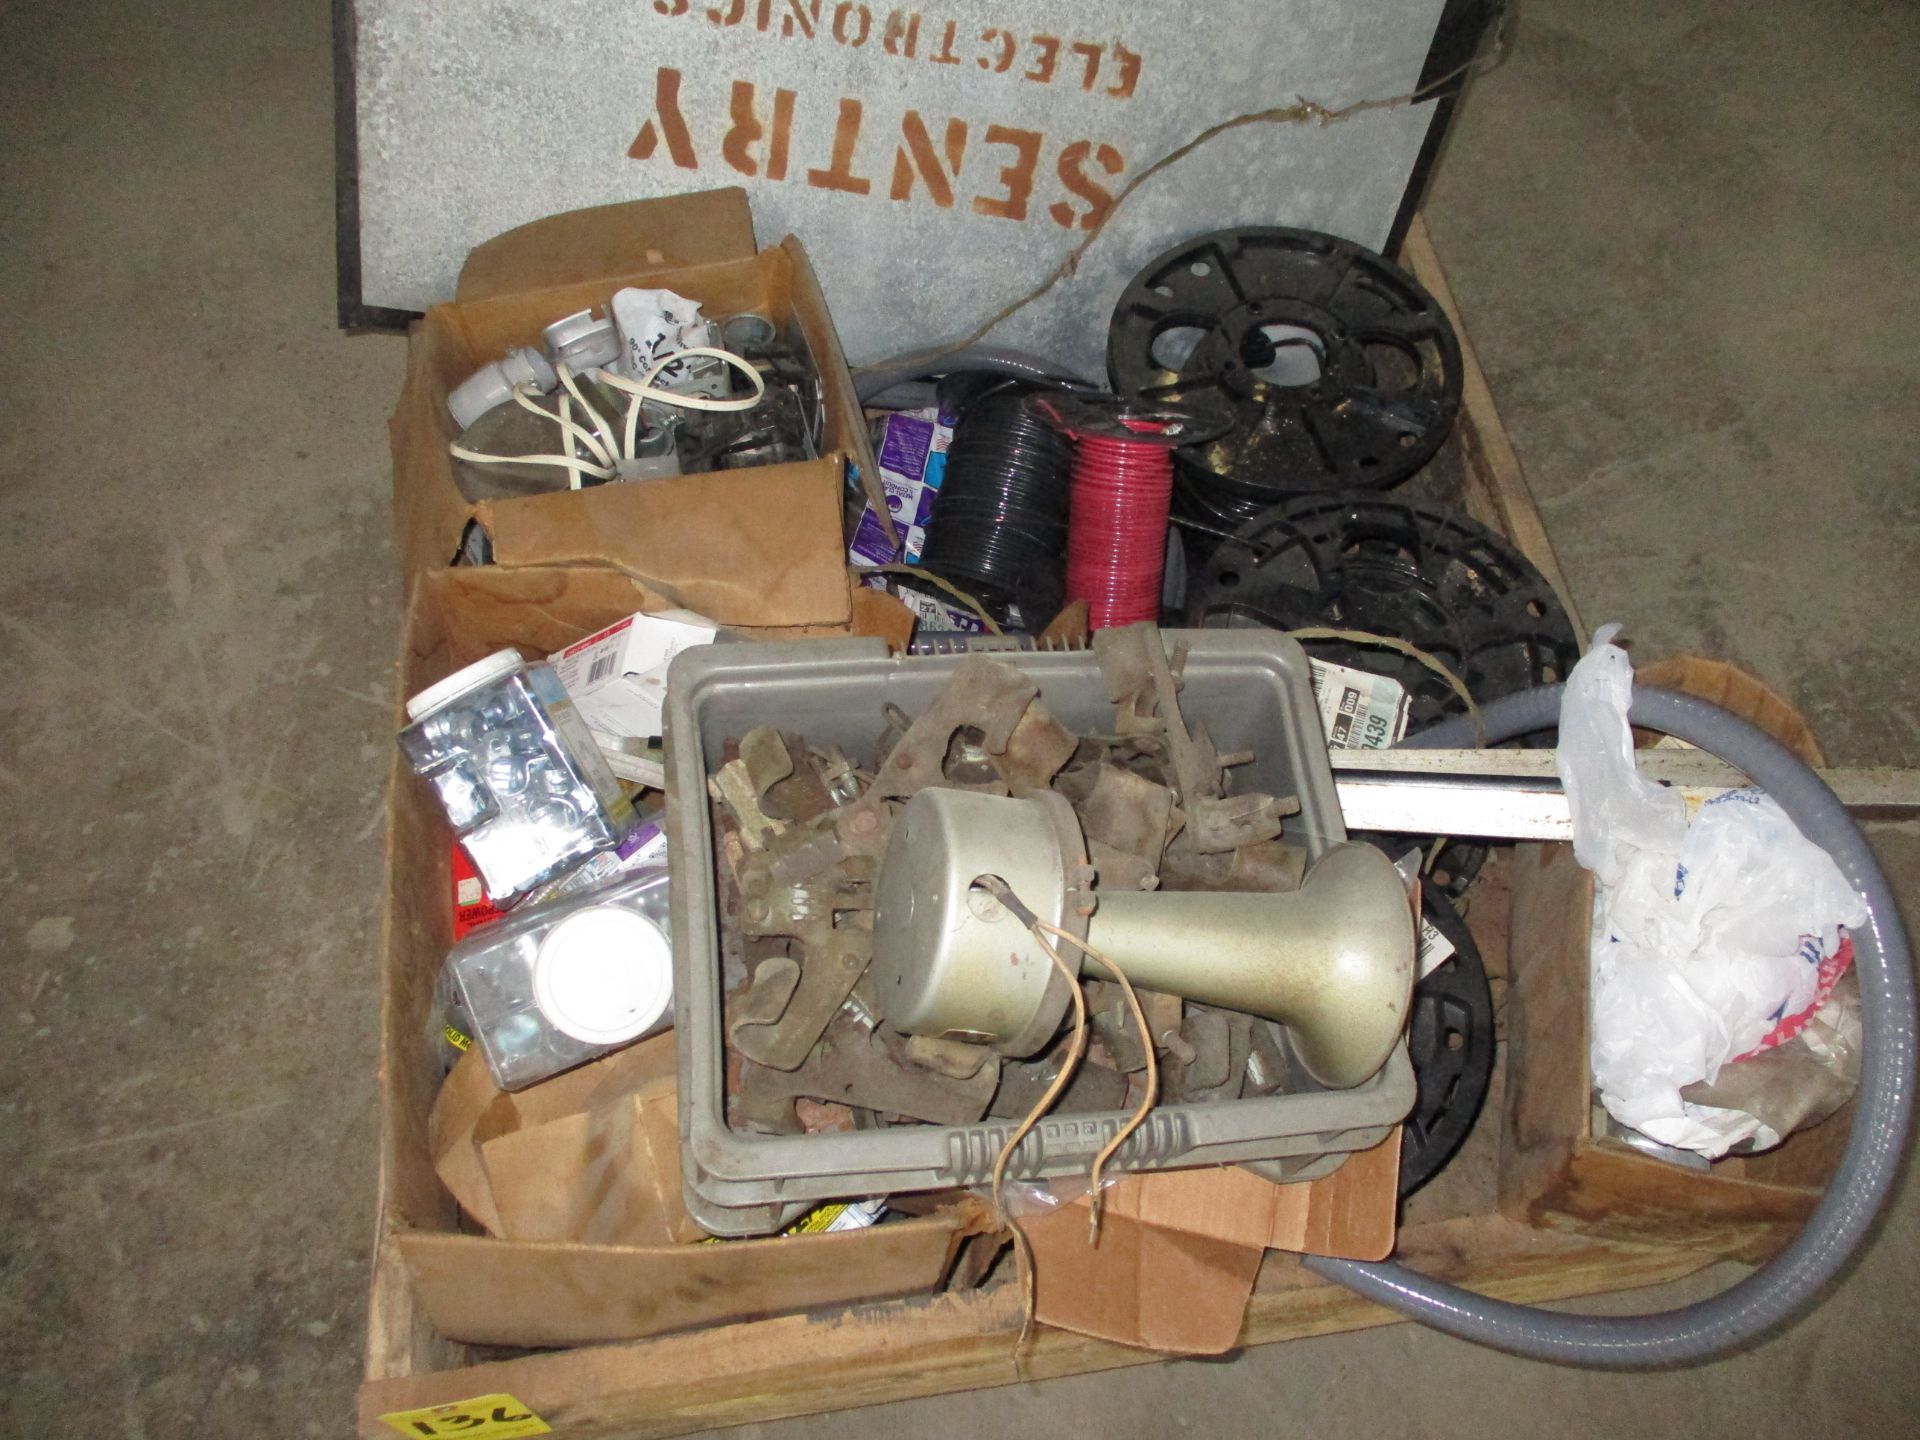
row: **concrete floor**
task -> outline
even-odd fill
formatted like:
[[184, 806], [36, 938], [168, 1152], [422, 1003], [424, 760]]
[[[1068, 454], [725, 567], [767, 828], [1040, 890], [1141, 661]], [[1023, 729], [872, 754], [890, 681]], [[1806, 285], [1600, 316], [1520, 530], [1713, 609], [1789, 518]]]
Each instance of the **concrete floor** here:
[[[402, 344], [333, 330], [331, 95], [325, 9], [227, 3], [179, 6], [17, 3], [0, 13], [0, 294], [11, 336], [0, 357], [0, 814], [5, 817], [1, 1099], [0, 1359], [11, 1435], [248, 1436], [345, 1434], [357, 1375], [374, 1192], [374, 906], [397, 588], [387, 533], [384, 417], [400, 378]], [[1920, 522], [1911, 445], [1920, 377], [1912, 156], [1920, 151], [1920, 16], [1905, 3], [1786, 6], [1524, 3], [1511, 61], [1477, 85], [1433, 193], [1429, 218], [1586, 616], [1628, 620], [1647, 655], [1680, 646], [1737, 659], [1782, 685], [1845, 762], [1920, 763], [1912, 687], [1920, 612], [1907, 578]], [[1549, 1434], [1912, 1432], [1920, 1201], [1908, 1187], [1867, 1259], [1818, 1311], [1782, 1336], [1713, 1368], [1621, 1378], [1527, 1366], [1403, 1326], [1257, 1351], [1230, 1365], [1180, 1363], [757, 1428], [766, 1435], [1088, 1433]], [[1880, 830], [1881, 849], [1912, 895], [1920, 881], [1920, 834]]]

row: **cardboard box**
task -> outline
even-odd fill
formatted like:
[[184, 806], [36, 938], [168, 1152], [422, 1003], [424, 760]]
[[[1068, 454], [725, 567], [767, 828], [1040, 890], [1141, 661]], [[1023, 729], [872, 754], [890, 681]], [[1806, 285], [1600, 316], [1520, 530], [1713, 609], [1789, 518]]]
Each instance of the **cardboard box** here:
[[1089, 1241], [1089, 1200], [1086, 1196], [1024, 1222], [1033, 1256], [1035, 1319], [1040, 1323], [1119, 1343], [1175, 1354], [1218, 1355], [1238, 1345], [1249, 1297], [1268, 1249], [1368, 1260], [1381, 1260], [1393, 1251], [1396, 1230], [1399, 1133], [1397, 1128], [1385, 1142], [1353, 1156], [1330, 1175], [1304, 1184], [1278, 1185], [1235, 1166], [1129, 1175], [1104, 1191], [1097, 1244]]
[[[843, 496], [847, 465], [856, 465], [870, 499], [884, 505], [865, 427], [839, 342], [805, 253], [793, 237], [756, 254], [744, 193], [734, 189], [571, 212], [521, 227], [476, 249], [463, 270], [454, 301], [431, 308], [410, 333], [406, 377], [390, 423], [397, 544], [408, 576], [450, 565], [471, 520], [485, 528], [500, 567], [593, 565], [620, 572], [673, 606], [694, 610], [721, 624], [757, 627], [846, 624], [852, 606], [844, 569]], [[802, 336], [819, 371], [826, 413], [820, 460], [469, 504], [458, 493], [447, 445], [457, 434], [445, 398], [470, 372], [516, 345], [537, 344], [545, 325], [583, 308], [606, 307], [614, 291], [626, 285], [669, 288], [701, 303], [708, 319], [757, 312]]]
[[690, 1244], [704, 1236], [680, 1203], [673, 1037], [666, 1033], [517, 1093], [497, 1089], [481, 1057], [469, 1051], [444, 1084], [429, 1119], [429, 1140], [438, 1174], [466, 1213], [491, 1234], [510, 1240], [547, 1240], [616, 1245]]
[[[964, 1205], [866, 1230], [707, 1245], [686, 1244], [675, 1173], [663, 1193], [626, 1182], [616, 1203], [561, 1204], [557, 1192], [535, 1184], [494, 1191], [489, 1170], [503, 1162], [510, 1170], [555, 1159], [630, 1179], [677, 1155], [677, 1107], [660, 1082], [672, 1074], [671, 1045], [640, 1045], [511, 1097], [497, 1093], [480, 1062], [457, 1065], [446, 1094], [429, 1031], [434, 980], [453, 938], [451, 851], [446, 823], [431, 795], [406, 769], [396, 747], [389, 795], [386, 921], [383, 938], [381, 1104], [384, 1195], [379, 1244], [399, 1254], [413, 1305], [442, 1340], [521, 1346], [558, 1346], [630, 1339], [729, 1321], [925, 1292], [940, 1286], [962, 1242], [988, 1226], [981, 1207]], [[562, 648], [637, 610], [667, 608], [663, 598], [621, 571], [604, 567], [540, 566], [436, 569], [415, 576], [400, 659], [398, 693], [410, 694], [485, 654], [511, 643], [531, 657]], [[502, 1239], [502, 1229], [524, 1235], [585, 1235], [591, 1239]], [[489, 1235], [469, 1233], [455, 1193]]]

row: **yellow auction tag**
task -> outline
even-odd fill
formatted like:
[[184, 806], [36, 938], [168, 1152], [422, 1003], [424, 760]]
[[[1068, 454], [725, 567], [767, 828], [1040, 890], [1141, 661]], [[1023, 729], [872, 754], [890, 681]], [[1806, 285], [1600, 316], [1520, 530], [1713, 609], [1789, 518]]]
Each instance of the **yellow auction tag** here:
[[552, 1433], [549, 1426], [509, 1394], [497, 1393], [437, 1406], [386, 1413], [380, 1418], [401, 1434], [417, 1440], [511, 1440]]

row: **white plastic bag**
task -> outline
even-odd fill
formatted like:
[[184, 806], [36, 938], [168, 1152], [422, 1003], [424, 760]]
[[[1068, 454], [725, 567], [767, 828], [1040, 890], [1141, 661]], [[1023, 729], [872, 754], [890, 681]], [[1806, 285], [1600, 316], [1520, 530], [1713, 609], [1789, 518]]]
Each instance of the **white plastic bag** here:
[[[610, 305], [621, 342], [620, 370], [629, 380], [642, 381], [660, 358], [691, 346], [705, 346], [713, 343], [708, 324], [702, 317], [700, 304], [665, 289], [650, 290], [628, 287], [615, 292]], [[673, 390], [685, 376], [688, 362], [678, 361], [664, 366], [652, 383]]]
[[1682, 1101], [1679, 1091], [1697, 1081], [1713, 1082], [1723, 1065], [1791, 1032], [1785, 1022], [1819, 1006], [1845, 964], [1841, 927], [1865, 922], [1866, 907], [1827, 854], [1804, 838], [1773, 799], [1756, 790], [1732, 791], [1705, 806], [1689, 826], [1682, 797], [1638, 775], [1626, 716], [1632, 681], [1627, 655], [1609, 642], [1619, 626], [1608, 626], [1569, 677], [1562, 708], [1558, 766], [1572, 812], [1576, 858], [1596, 876], [1592, 961], [1591, 1064], [1603, 1103], [1614, 1118], [1665, 1144], [1717, 1157], [1747, 1138], [1774, 1144], [1779, 1138], [1750, 1115]]

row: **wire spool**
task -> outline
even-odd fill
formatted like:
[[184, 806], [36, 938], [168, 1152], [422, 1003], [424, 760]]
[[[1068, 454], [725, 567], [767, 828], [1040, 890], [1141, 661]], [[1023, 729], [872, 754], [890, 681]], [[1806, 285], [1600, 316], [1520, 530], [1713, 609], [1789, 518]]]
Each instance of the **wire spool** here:
[[1026, 624], [1042, 624], [1059, 609], [1064, 585], [1062, 557], [1067, 547], [1070, 472], [1074, 458], [1073, 445], [1053, 424], [1032, 409], [1022, 389], [994, 392], [970, 406], [957, 422], [919, 561], [923, 568], [969, 590], [1004, 625], [1015, 607]]
[[1106, 397], [1058, 395], [1037, 399], [1036, 405], [1074, 440], [1066, 572], [1066, 599], [1088, 601], [1090, 628], [1097, 629], [1155, 620], [1159, 618], [1173, 482], [1172, 448], [1218, 434], [1228, 417], [1181, 409], [1153, 409]]
[[[1336, 628], [1398, 638], [1435, 657], [1458, 677], [1478, 704], [1564, 678], [1581, 653], [1569, 618], [1547, 579], [1506, 538], [1445, 507], [1352, 493], [1302, 497], [1263, 513], [1220, 544], [1196, 571], [1188, 588], [1187, 622], [1202, 627]], [[1316, 659], [1394, 678], [1409, 694], [1408, 733], [1416, 733], [1467, 708], [1446, 679], [1412, 657], [1378, 646], [1341, 640], [1306, 640], [1303, 647]], [[1485, 846], [1451, 839], [1439, 851], [1427, 877], [1450, 895], [1462, 893], [1485, 857]], [[1402, 837], [1396, 851], [1430, 843], [1425, 837]]]
[[1465, 1142], [1489, 1090], [1496, 1057], [1495, 1013], [1487, 974], [1471, 933], [1455, 909], [1431, 886], [1422, 886], [1423, 915], [1454, 948], [1454, 952], [1415, 985], [1407, 1039], [1417, 1085], [1415, 1106], [1403, 1123], [1398, 1189], [1403, 1199], [1436, 1175]]
[[1172, 460], [1167, 448], [1146, 443], [1084, 437], [1077, 442], [1073, 473], [1073, 518], [1067, 554], [1067, 584], [1071, 598], [1089, 601], [1089, 625], [1096, 629], [1158, 619], [1172, 483]]
[[1447, 438], [1460, 404], [1462, 365], [1458, 343], [1442, 307], [1408, 273], [1377, 254], [1331, 234], [1277, 227], [1245, 227], [1198, 236], [1157, 256], [1133, 278], [1116, 304], [1109, 331], [1108, 369], [1115, 391], [1146, 404], [1184, 406], [1207, 402], [1231, 408], [1233, 424], [1217, 438], [1183, 448], [1178, 458], [1196, 485], [1222, 504], [1275, 504], [1307, 491], [1391, 488], [1425, 464]]

